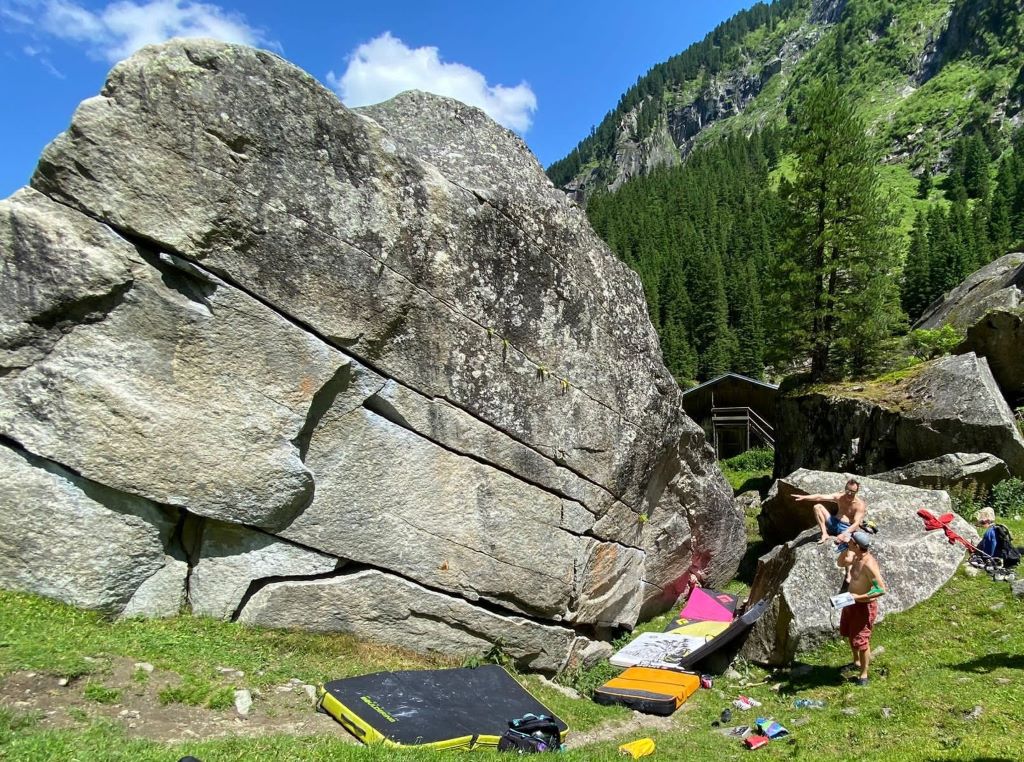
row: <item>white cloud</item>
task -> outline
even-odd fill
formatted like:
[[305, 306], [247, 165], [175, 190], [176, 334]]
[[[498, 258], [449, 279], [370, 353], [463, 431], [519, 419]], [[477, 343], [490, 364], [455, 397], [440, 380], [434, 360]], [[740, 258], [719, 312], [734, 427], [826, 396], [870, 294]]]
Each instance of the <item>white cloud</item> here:
[[[2, 13], [9, 20], [15, 20], [35, 34], [44, 34], [84, 46], [89, 54], [113, 62], [126, 57], [144, 45], [161, 42], [172, 37], [209, 37], [229, 42], [249, 44], [268, 44], [260, 30], [251, 27], [240, 14], [227, 11], [214, 4], [184, 0], [150, 0], [146, 2], [117, 0], [94, 12], [69, 0], [14, 1], [21, 11], [7, 4]], [[32, 13], [26, 14], [23, 9], [31, 9]]]
[[54, 66], [48, 56], [48, 46], [23, 45], [22, 51], [25, 55], [35, 60], [53, 76], [59, 79], [66, 79], [66, 75]]
[[332, 70], [327, 76], [327, 81], [346, 105], [352, 107], [381, 102], [405, 90], [416, 89], [450, 97], [480, 108], [501, 124], [524, 133], [531, 126], [532, 114], [537, 110], [537, 100], [529, 85], [523, 82], [513, 87], [499, 85], [489, 86], [483, 74], [463, 64], [443, 62], [436, 47], [410, 48], [386, 31], [376, 38], [359, 46], [349, 57], [347, 69], [339, 78]]

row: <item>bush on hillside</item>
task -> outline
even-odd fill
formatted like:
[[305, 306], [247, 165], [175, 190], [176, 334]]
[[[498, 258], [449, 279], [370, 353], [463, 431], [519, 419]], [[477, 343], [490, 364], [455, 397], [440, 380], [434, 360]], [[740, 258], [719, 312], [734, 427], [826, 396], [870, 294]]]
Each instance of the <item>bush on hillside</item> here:
[[1018, 478], [1011, 478], [994, 485], [992, 489], [992, 505], [997, 515], [1007, 517], [1024, 513], [1024, 481]]

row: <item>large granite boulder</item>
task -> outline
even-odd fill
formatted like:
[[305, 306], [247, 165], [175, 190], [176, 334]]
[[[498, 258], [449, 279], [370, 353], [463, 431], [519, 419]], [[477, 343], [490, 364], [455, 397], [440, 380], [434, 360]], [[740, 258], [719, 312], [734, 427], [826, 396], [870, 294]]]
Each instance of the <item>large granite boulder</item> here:
[[1024, 288], [1024, 253], [1017, 252], [1006, 255], [988, 264], [971, 274], [960, 284], [943, 297], [928, 307], [915, 324], [913, 328], [936, 329], [948, 324], [961, 331], [965, 331], [979, 322], [985, 315], [994, 310], [1015, 311], [1024, 303], [1022, 292]]
[[975, 272], [943, 298], [935, 303], [922, 316], [914, 327], [936, 329], [947, 323], [966, 335], [955, 351], [961, 354], [971, 352], [987, 359], [994, 378], [1012, 406], [1024, 405], [1024, 323], [1024, 253], [1010, 253], [996, 260]]
[[875, 480], [926, 488], [950, 490], [955, 489], [984, 493], [995, 484], [1010, 477], [1009, 470], [1002, 460], [988, 453], [950, 453], [931, 459], [908, 464], [886, 472], [870, 475]]
[[[750, 600], [772, 599], [768, 610], [755, 625], [740, 654], [753, 661], [773, 665], [789, 664], [797, 653], [811, 649], [838, 635], [839, 613], [830, 607], [829, 597], [839, 592], [845, 572], [836, 566], [837, 551], [834, 543], [817, 544], [820, 535], [817, 529], [804, 530], [807, 523], [803, 509], [782, 513], [781, 503], [809, 507], [810, 503], [794, 503], [790, 496], [795, 493], [832, 493], [849, 475], [801, 470], [775, 484], [764, 508], [776, 512], [773, 525], [786, 528], [779, 533], [793, 538], [761, 557], [750, 593]], [[890, 484], [867, 478], [861, 480], [861, 492], [868, 504], [868, 516], [879, 526], [872, 547], [890, 592], [879, 600], [879, 620], [891, 613], [903, 611], [930, 597], [955, 572], [965, 553], [962, 545], [951, 545], [942, 531], [926, 531], [917, 510], [924, 508], [937, 515], [952, 511], [948, 492]], [[957, 516], [950, 527], [969, 541], [978, 542], [977, 532], [965, 521]]]
[[988, 312], [982, 319], [967, 329], [965, 339], [955, 350], [961, 353], [972, 352], [987, 359], [996, 382], [1009, 403], [1015, 407], [1024, 406], [1024, 342], [1024, 304], [1013, 311], [1001, 309]]
[[1005, 462], [1012, 474], [1024, 476], [1024, 442], [1012, 412], [994, 380], [986, 360], [971, 354], [945, 356], [884, 379], [784, 389], [779, 397], [777, 421], [776, 476], [787, 474], [799, 468], [877, 473], [951, 453], [990, 453]]
[[[0, 204], [0, 442], [18, 452], [16, 479], [42, 494], [6, 525], [4, 540], [15, 547], [48, 530], [42, 516], [115, 511], [127, 523], [123, 542], [113, 519], [97, 535], [140, 568], [108, 563], [110, 580], [67, 581], [60, 598], [114, 612], [175, 611], [183, 601], [199, 613], [285, 627], [306, 626], [380, 637], [379, 610], [401, 621], [429, 598], [414, 648], [477, 654], [514, 621], [517, 659], [541, 669], [558, 669], [579, 649], [580, 636], [633, 625], [641, 615], [668, 606], [693, 571], [713, 586], [733, 576], [744, 547], [743, 521], [700, 430], [683, 412], [680, 391], [663, 365], [638, 280], [593, 233], [583, 212], [552, 186], [521, 140], [474, 109], [447, 99], [412, 92], [357, 114], [304, 73], [270, 53], [209, 41], [181, 40], [145, 49], [113, 69], [101, 94], [80, 104], [70, 128], [46, 148], [31, 185]], [[58, 586], [25, 568], [46, 563], [46, 543], [33, 541], [36, 551], [4, 559], [0, 585], [55, 595]], [[360, 590], [361, 603], [311, 619], [324, 590]], [[65, 486], [42, 487], [57, 472], [97, 487], [84, 498]], [[59, 530], [69, 543], [84, 524], [71, 518]]]

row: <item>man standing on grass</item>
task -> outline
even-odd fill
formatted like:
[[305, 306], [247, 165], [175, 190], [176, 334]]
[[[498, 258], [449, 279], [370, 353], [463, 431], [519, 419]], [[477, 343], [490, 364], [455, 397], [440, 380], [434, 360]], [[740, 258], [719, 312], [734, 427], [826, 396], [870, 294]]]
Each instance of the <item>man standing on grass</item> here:
[[[852, 533], [860, 529], [866, 512], [866, 504], [860, 497], [860, 483], [852, 477], [847, 481], [843, 492], [829, 495], [817, 494], [793, 496], [796, 502], [815, 501], [813, 509], [821, 534], [819, 544], [824, 543], [830, 535], [836, 537], [836, 544], [848, 543]], [[834, 515], [825, 507], [824, 502], [836, 503], [837, 509]]]
[[868, 533], [860, 530], [853, 532], [848, 548], [837, 558], [837, 567], [848, 569], [849, 585], [848, 591], [854, 599], [854, 603], [842, 609], [839, 630], [840, 634], [849, 640], [853, 657], [852, 666], [860, 671], [856, 683], [862, 686], [868, 685], [868, 671], [870, 660], [870, 639], [873, 626], [877, 616], [877, 599], [888, 591], [881, 574], [877, 560], [870, 551], [872, 539]]

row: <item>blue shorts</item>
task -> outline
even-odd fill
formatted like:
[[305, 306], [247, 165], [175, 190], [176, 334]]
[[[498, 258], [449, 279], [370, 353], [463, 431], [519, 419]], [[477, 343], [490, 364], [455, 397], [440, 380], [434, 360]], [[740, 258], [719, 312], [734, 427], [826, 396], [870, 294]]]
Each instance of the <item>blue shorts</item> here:
[[849, 528], [850, 524], [840, 520], [834, 515], [830, 515], [826, 522], [826, 528], [828, 535], [837, 536], [843, 533]]

